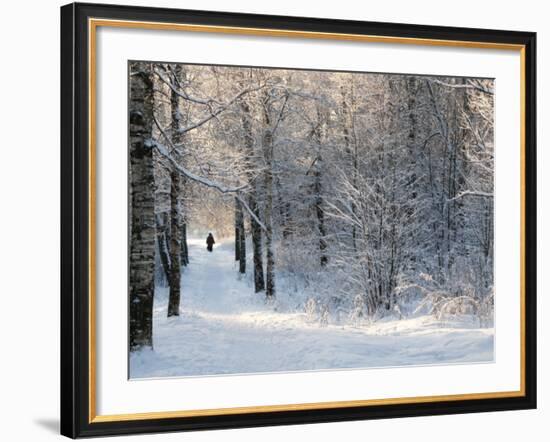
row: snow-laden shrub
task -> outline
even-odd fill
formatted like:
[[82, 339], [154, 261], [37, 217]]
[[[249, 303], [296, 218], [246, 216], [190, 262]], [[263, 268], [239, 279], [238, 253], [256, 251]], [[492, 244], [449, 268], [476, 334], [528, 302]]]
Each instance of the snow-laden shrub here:
[[399, 320], [403, 319], [405, 316], [402, 311], [402, 309], [399, 303], [395, 303], [393, 309], [393, 313], [397, 316]]
[[482, 298], [479, 304], [479, 318], [481, 327], [491, 327], [494, 322], [494, 292], [492, 287], [489, 292]]
[[277, 267], [278, 271], [284, 274], [293, 283], [295, 291], [300, 291], [311, 286], [318, 287], [318, 278], [319, 270], [318, 263], [312, 259], [310, 245], [304, 238], [295, 238], [292, 245], [285, 243], [279, 243], [276, 247], [275, 253], [277, 257]]
[[364, 296], [358, 294], [354, 297], [353, 304], [352, 317], [355, 318], [359, 318], [364, 316], [365, 312], [366, 304]]
[[323, 301], [317, 297], [318, 298], [312, 297], [306, 301], [304, 308], [306, 313], [307, 321], [311, 323], [317, 323], [322, 326], [328, 325], [330, 321], [330, 309], [328, 303]]
[[426, 294], [424, 298], [417, 307], [414, 314], [429, 314], [434, 316], [439, 320], [446, 320], [462, 316], [470, 316], [478, 319], [480, 327], [491, 325], [493, 316], [493, 296], [492, 291], [481, 299], [474, 296], [470, 293], [459, 296], [440, 291]]
[[353, 302], [352, 308], [349, 315], [349, 319], [351, 323], [357, 326], [363, 321], [366, 315], [366, 302], [364, 296], [359, 294], [354, 297]]
[[448, 297], [448, 295], [442, 292], [436, 291], [432, 292], [425, 293], [422, 299], [418, 304], [413, 313], [414, 316], [419, 315], [431, 315], [435, 314], [434, 306], [436, 305]]
[[[401, 279], [396, 289], [396, 306], [400, 308], [401, 316], [433, 315], [439, 320], [447, 320], [462, 317], [469, 317], [478, 322], [480, 327], [491, 326], [493, 317], [493, 292], [492, 287], [485, 290], [478, 285], [474, 277], [465, 275], [461, 282], [458, 277], [450, 280], [437, 280], [429, 274], [421, 273], [415, 277], [411, 276]], [[416, 306], [411, 310], [412, 305]], [[407, 308], [406, 312], [403, 307]]]
[[455, 297], [444, 297], [433, 305], [433, 313], [439, 320], [449, 316], [468, 315], [476, 316], [479, 311], [479, 302], [471, 296], [457, 296]]
[[308, 322], [315, 322], [318, 320], [318, 316], [319, 314], [317, 300], [312, 297], [308, 299], [307, 300], [304, 308]]
[[327, 326], [329, 322], [329, 308], [327, 304], [323, 303], [319, 305], [319, 324], [322, 326]]

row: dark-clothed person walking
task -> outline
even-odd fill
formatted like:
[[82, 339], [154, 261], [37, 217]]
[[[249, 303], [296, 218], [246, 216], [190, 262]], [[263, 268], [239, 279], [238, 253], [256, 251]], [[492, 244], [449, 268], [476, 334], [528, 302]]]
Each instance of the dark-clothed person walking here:
[[215, 243], [214, 237], [213, 237], [212, 233], [209, 233], [206, 240], [207, 247], [207, 251], [212, 252], [213, 248], [213, 246]]

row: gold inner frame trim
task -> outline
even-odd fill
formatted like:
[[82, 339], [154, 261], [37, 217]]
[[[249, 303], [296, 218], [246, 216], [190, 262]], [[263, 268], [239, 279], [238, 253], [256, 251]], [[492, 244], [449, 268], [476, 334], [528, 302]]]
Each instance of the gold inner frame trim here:
[[[89, 230], [88, 234], [89, 246], [89, 389], [89, 406], [88, 419], [91, 423], [224, 415], [304, 410], [319, 410], [333, 408], [341, 408], [451, 401], [525, 397], [525, 315], [526, 311], [525, 266], [525, 153], [526, 145], [525, 140], [526, 130], [525, 111], [526, 107], [525, 46], [520, 44], [415, 38], [287, 30], [222, 26], [103, 19], [89, 18], [88, 23], [88, 41], [89, 133]], [[516, 391], [508, 391], [394, 398], [273, 405], [252, 406], [214, 409], [205, 409], [100, 415], [96, 414], [96, 261], [96, 69], [96, 31], [99, 26], [106, 27], [178, 31], [260, 36], [317, 39], [377, 43], [488, 49], [518, 51], [520, 55], [520, 209], [520, 370], [520, 389]]]

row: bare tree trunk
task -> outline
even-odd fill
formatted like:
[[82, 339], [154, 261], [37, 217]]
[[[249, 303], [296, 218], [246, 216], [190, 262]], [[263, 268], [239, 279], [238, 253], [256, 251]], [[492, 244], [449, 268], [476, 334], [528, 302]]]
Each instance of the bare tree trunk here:
[[244, 217], [243, 215], [242, 232], [240, 236], [240, 244], [239, 249], [240, 253], [239, 262], [239, 271], [242, 275], [246, 273], [246, 240], [244, 222]]
[[[241, 103], [241, 107], [243, 111], [242, 124], [244, 132], [244, 144], [246, 149], [249, 166], [248, 180], [251, 188], [248, 199], [248, 204], [250, 209], [255, 216], [260, 220], [260, 214], [257, 200], [256, 179], [252, 170], [255, 155], [254, 148], [254, 140], [250, 118], [250, 108], [244, 99]], [[254, 285], [256, 293], [265, 290], [265, 284], [263, 268], [262, 237], [262, 233], [261, 226], [250, 216], [251, 231], [253, 250], [254, 276]]]
[[283, 191], [279, 177], [276, 177], [275, 181], [276, 193], [278, 197], [277, 205], [279, 206], [279, 212], [281, 223], [281, 230], [283, 237], [286, 240], [290, 236], [291, 232], [291, 213], [290, 215], [291, 209], [289, 201], [284, 201], [283, 195]]
[[[170, 287], [168, 309], [168, 317], [173, 316], [179, 316], [180, 301], [181, 295], [181, 243], [180, 210], [181, 178], [179, 173], [173, 166], [170, 175], [171, 180], [170, 195], [170, 222], [171, 226], [170, 243], [170, 261], [171, 265], [170, 278]], [[180, 126], [180, 114], [178, 106], [178, 96], [173, 89], [170, 96], [171, 126], [171, 135], [173, 146], [179, 146], [182, 140], [178, 132]], [[174, 71], [176, 78], [181, 75], [181, 66], [177, 65]], [[173, 155], [180, 156], [177, 152], [172, 152]]]
[[129, 278], [130, 294], [130, 349], [134, 351], [146, 346], [153, 347], [153, 318], [154, 276], [155, 264], [154, 259], [156, 226], [154, 212], [154, 183], [152, 127], [153, 117], [153, 83], [150, 63], [137, 63], [132, 65], [132, 74], [130, 78], [130, 122], [131, 204], [131, 232]]
[[[317, 219], [318, 224], [319, 240], [320, 262], [321, 266], [325, 266], [328, 262], [328, 258], [326, 254], [327, 243], [325, 238], [326, 236], [326, 229], [324, 219], [324, 213], [322, 205], [322, 194], [321, 173], [320, 169], [317, 169], [314, 174], [315, 178], [314, 188], [315, 196], [315, 211]], [[319, 163], [320, 159], [316, 162]]]
[[240, 204], [236, 196], [234, 200], [235, 206], [235, 260], [238, 261], [240, 260], [240, 237], [241, 233], [240, 226], [242, 223], [242, 210], [239, 212]]
[[323, 166], [322, 145], [326, 136], [326, 116], [317, 108], [318, 126], [315, 131], [315, 137], [317, 144], [317, 156], [314, 167], [314, 182], [313, 189], [315, 197], [314, 202], [314, 208], [317, 219], [319, 239], [320, 263], [321, 266], [325, 266], [328, 262], [328, 258], [326, 254], [327, 243], [326, 242], [326, 231], [323, 208], [322, 181]]
[[[250, 218], [252, 238], [253, 248], [254, 278], [255, 293], [265, 290], [265, 283], [263, 269], [262, 235], [261, 227], [254, 219]], [[259, 208], [257, 203], [256, 196], [251, 194], [249, 198], [249, 206], [251, 210], [258, 219], [260, 218]]]
[[187, 266], [189, 263], [188, 251], [187, 236], [187, 225], [185, 219], [184, 219], [181, 226], [181, 253], [180, 257], [181, 263], [183, 266]]
[[235, 240], [236, 258], [239, 262], [239, 272], [243, 274], [246, 272], [246, 249], [245, 236], [244, 217], [242, 205], [240, 201], [235, 197], [235, 220], [236, 225], [235, 232]]
[[[265, 218], [264, 222], [266, 227], [265, 238], [266, 236], [266, 297], [270, 299], [275, 297], [275, 261], [273, 249], [273, 225], [272, 221], [273, 199], [273, 177], [272, 173], [273, 161], [273, 141], [270, 129], [265, 129], [263, 140], [264, 156], [266, 163], [264, 175], [265, 183]], [[268, 118], [266, 123], [269, 124]]]
[[170, 285], [168, 311], [168, 316], [179, 316], [180, 298], [181, 268], [180, 258], [181, 250], [181, 239], [180, 241], [181, 230], [179, 224], [179, 204], [180, 182], [180, 175], [174, 168], [171, 173], [171, 190], [170, 194], [171, 202], [171, 214], [170, 257], [171, 266], [170, 271]]
[[166, 282], [169, 282], [170, 274], [170, 259], [168, 247], [167, 221], [167, 217], [165, 212], [157, 215], [156, 218], [156, 234], [161, 265], [165, 278]]
[[[346, 152], [350, 160], [351, 172], [353, 175], [353, 185], [355, 189], [357, 186], [358, 164], [357, 152], [358, 150], [358, 143], [355, 130], [355, 101], [353, 83], [352, 77], [350, 78], [349, 93], [346, 93], [346, 87], [342, 86], [341, 92], [342, 98], [342, 109], [344, 142]], [[352, 223], [351, 228], [352, 245], [354, 252], [357, 252], [357, 231], [355, 223]], [[354, 201], [351, 201], [351, 210], [353, 215], [356, 216], [357, 209]], [[348, 104], [348, 98], [350, 102]]]
[[[408, 108], [409, 130], [407, 141], [410, 169], [412, 171], [408, 184], [409, 190], [409, 205], [407, 209], [408, 219], [408, 223], [414, 223], [415, 219], [414, 215], [415, 211], [417, 195], [417, 158], [419, 154], [418, 149], [417, 135], [418, 127], [417, 118], [418, 112], [416, 98], [419, 88], [415, 76], [409, 76], [407, 80], [406, 87], [408, 98]], [[414, 245], [414, 250], [417, 250], [420, 245], [418, 237], [413, 229], [410, 229], [410, 240]], [[412, 266], [415, 268], [417, 259], [416, 253], [412, 253], [409, 258]]]

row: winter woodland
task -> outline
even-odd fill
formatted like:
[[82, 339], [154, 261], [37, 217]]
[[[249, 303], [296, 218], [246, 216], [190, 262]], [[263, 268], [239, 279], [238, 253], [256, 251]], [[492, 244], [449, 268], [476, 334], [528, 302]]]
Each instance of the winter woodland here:
[[[494, 81], [486, 79], [139, 62], [129, 62], [129, 228], [129, 341], [131, 378], [394, 366], [442, 363], [487, 362], [493, 361], [493, 167]], [[206, 250], [206, 235], [212, 231], [216, 242], [212, 253]]]

